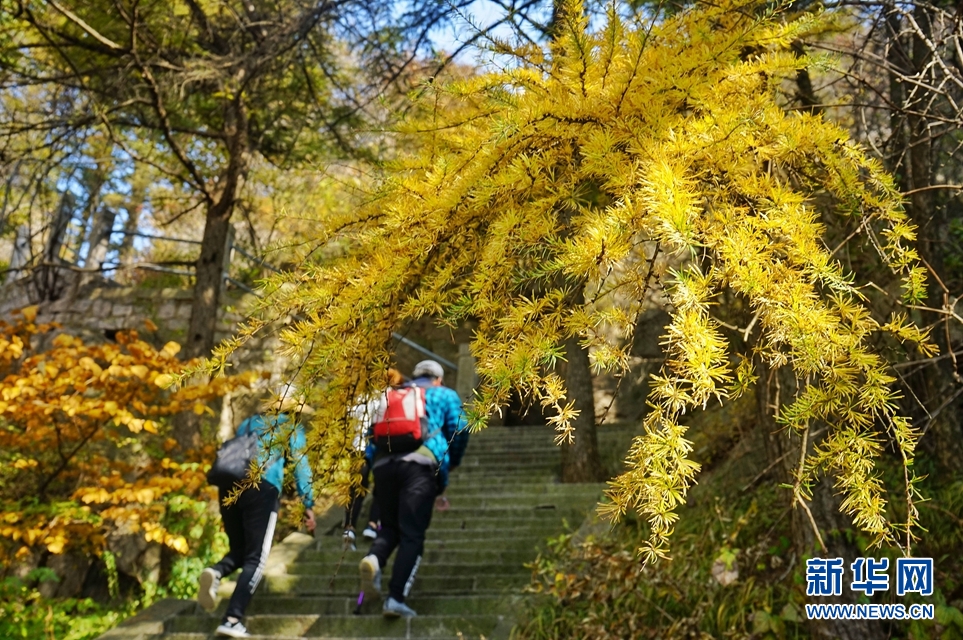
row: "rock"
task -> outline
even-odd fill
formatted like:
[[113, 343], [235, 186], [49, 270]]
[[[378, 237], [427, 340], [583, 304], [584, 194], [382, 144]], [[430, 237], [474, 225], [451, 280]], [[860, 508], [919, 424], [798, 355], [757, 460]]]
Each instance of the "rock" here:
[[146, 541], [141, 532], [131, 532], [129, 527], [123, 526], [108, 535], [107, 542], [108, 548], [115, 556], [118, 571], [133, 577], [142, 583], [146, 581], [155, 582], [159, 579], [161, 563], [161, 551], [160, 544]]
[[738, 550], [734, 551], [724, 546], [719, 556], [712, 565], [711, 572], [712, 577], [722, 586], [727, 586], [735, 582], [739, 578], [738, 566], [736, 562], [736, 554]]
[[57, 555], [51, 555], [46, 562], [46, 566], [54, 571], [60, 580], [43, 582], [37, 588], [45, 598], [69, 598], [79, 596], [92, 562], [86, 555], [78, 552], [71, 552]]

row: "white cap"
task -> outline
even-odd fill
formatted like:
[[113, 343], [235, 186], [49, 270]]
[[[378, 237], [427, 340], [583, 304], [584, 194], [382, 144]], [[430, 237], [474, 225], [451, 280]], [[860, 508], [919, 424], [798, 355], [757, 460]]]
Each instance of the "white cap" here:
[[439, 379], [444, 377], [444, 371], [441, 364], [433, 360], [424, 360], [415, 365], [412, 375], [413, 378], [424, 377], [439, 378]]

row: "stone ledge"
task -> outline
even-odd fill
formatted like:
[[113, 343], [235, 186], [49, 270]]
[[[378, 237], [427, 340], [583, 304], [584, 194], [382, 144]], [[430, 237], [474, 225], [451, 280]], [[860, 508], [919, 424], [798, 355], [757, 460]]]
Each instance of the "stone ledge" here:
[[99, 636], [98, 640], [154, 640], [162, 636], [165, 632], [169, 622], [176, 616], [196, 612], [196, 603], [192, 600], [188, 600], [168, 598], [157, 601], [145, 610], [126, 620], [116, 627]]
[[293, 562], [305, 550], [315, 545], [315, 538], [310, 535], [296, 531], [291, 533], [280, 543], [272, 548], [265, 567], [265, 576], [287, 575], [287, 566]]
[[[287, 567], [298, 558], [302, 552], [316, 545], [315, 537], [299, 532], [292, 532], [282, 541], [272, 547], [265, 568], [264, 576], [287, 576]], [[217, 593], [217, 597], [219, 602], [230, 598], [236, 586], [236, 580], [225, 579], [221, 583]]]

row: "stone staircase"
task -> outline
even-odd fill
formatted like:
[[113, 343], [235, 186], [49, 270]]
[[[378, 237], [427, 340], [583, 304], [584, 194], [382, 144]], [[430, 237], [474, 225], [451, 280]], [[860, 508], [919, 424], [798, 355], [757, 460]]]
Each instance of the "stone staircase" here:
[[[272, 563], [246, 614], [245, 624], [256, 638], [276, 640], [307, 637], [320, 638], [496, 639], [508, 637], [524, 597], [521, 593], [531, 574], [522, 564], [531, 561], [546, 538], [577, 527], [601, 496], [603, 484], [565, 485], [558, 483], [559, 452], [552, 444], [552, 430], [538, 427], [516, 428], [492, 427], [472, 437], [462, 466], [453, 472], [448, 493], [452, 507], [446, 512], [435, 512], [428, 534], [424, 558], [408, 603], [420, 615], [413, 619], [386, 620], [380, 615], [381, 600], [369, 597], [356, 616], [359, 582], [357, 566], [369, 546], [360, 542], [356, 552], [343, 552], [339, 535], [315, 539], [294, 533], [272, 551]], [[127, 635], [110, 635], [117, 638], [163, 638], [167, 640], [196, 640], [212, 637], [226, 603], [211, 615], [186, 602], [142, 635], [132, 628]], [[391, 566], [385, 569], [384, 585], [390, 577]], [[232, 585], [226, 584], [221, 590], [225, 596]], [[122, 632], [124, 624], [110, 633]]]

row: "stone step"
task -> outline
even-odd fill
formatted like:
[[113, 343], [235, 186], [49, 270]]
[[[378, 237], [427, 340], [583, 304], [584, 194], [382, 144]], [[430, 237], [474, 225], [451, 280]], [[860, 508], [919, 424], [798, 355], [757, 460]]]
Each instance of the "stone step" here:
[[533, 476], [545, 480], [551, 480], [556, 476], [560, 467], [558, 462], [552, 462], [547, 464], [531, 465], [508, 463], [460, 466], [452, 471], [452, 478], [456, 474], [477, 477], [482, 476], [501, 477], [506, 475], [519, 476]]
[[[161, 636], [152, 635], [148, 636], [138, 635], [136, 639], [155, 640], [160, 637], [164, 640], [223, 640], [223, 636], [215, 636], [211, 633], [197, 633], [179, 632], [177, 633], [166, 633]], [[488, 637], [481, 634], [475, 635], [463, 635], [399, 636], [411, 640], [484, 640]], [[296, 640], [305, 636], [288, 636], [272, 634], [268, 635], [251, 634], [248, 638], [252, 640]], [[324, 640], [381, 640], [386, 636], [367, 637], [336, 635], [323, 635]]]
[[[529, 582], [526, 573], [512, 572], [484, 575], [451, 575], [417, 576], [411, 596], [423, 597], [441, 595], [502, 593], [510, 589], [518, 589]], [[277, 595], [287, 594], [324, 595], [358, 595], [360, 581], [358, 571], [348, 571], [336, 576], [311, 576], [295, 575], [269, 576], [263, 586], [266, 594]]]
[[[498, 616], [493, 614], [481, 615], [444, 616], [420, 615], [412, 620], [389, 620], [378, 614], [355, 616], [280, 616], [274, 615], [248, 616], [245, 624], [252, 634], [268, 637], [317, 637], [329, 638], [333, 635], [340, 637], [407, 637], [413, 634], [435, 637], [439, 635], [475, 637], [489, 634], [499, 621]], [[209, 616], [181, 616], [172, 625], [174, 632], [197, 633], [213, 633], [219, 621]]]
[[538, 505], [522, 507], [510, 506], [467, 507], [462, 503], [456, 500], [452, 503], [452, 498], [448, 498], [452, 508], [445, 511], [434, 510], [429, 531], [437, 525], [450, 521], [469, 521], [488, 520], [511, 523], [515, 526], [523, 526], [519, 523], [535, 523], [551, 519], [557, 519], [583, 514], [583, 510], [567, 505], [555, 503], [543, 503]]
[[523, 510], [576, 510], [583, 514], [587, 512], [601, 497], [601, 492], [594, 491], [590, 493], [572, 495], [522, 494], [496, 495], [473, 493], [469, 494], [453, 492], [445, 492], [452, 506], [449, 513], [458, 509], [483, 513], [489, 510], [507, 508]]
[[[470, 546], [459, 547], [449, 546], [426, 547], [423, 556], [423, 563], [452, 563], [456, 564], [485, 563], [523, 564], [535, 558], [537, 552], [534, 541], [533, 544], [517, 550], [509, 550], [476, 543]], [[300, 565], [313, 563], [333, 565], [339, 564], [357, 570], [357, 564], [367, 552], [369, 545], [361, 544], [356, 551], [344, 551], [339, 547], [305, 552], [294, 562], [288, 566], [288, 573], [304, 573], [300, 570], [295, 571], [291, 569]]]
[[527, 529], [513, 532], [501, 528], [494, 531], [477, 529], [473, 530], [447, 530], [445, 538], [426, 538], [426, 549], [438, 548], [447, 549], [479, 548], [488, 549], [498, 549], [507, 551], [522, 550], [531, 548], [550, 537], [566, 531], [565, 527], [560, 524], [557, 526], [543, 531], [531, 531]]
[[508, 490], [519, 485], [558, 484], [558, 474], [554, 472], [544, 471], [511, 472], [507, 471], [501, 472], [495, 475], [487, 475], [469, 471], [462, 474], [462, 469], [458, 468], [451, 472], [449, 479], [449, 488], [461, 488], [470, 487], [476, 490], [487, 488], [491, 494]]
[[484, 518], [498, 518], [510, 520], [517, 519], [536, 519], [552, 515], [567, 515], [582, 511], [566, 504], [556, 504], [562, 502], [557, 500], [556, 503], [541, 503], [534, 505], [512, 505], [466, 506], [466, 503], [458, 502], [445, 511], [435, 511], [432, 518], [432, 523], [445, 519]]
[[[531, 570], [524, 568], [523, 563], [535, 559], [533, 554], [529, 559], [519, 562], [506, 561], [493, 563], [479, 562], [431, 562], [423, 558], [418, 571], [418, 578], [425, 577], [456, 575], [467, 575], [472, 576], [516, 573], [521, 574], [529, 574]], [[296, 562], [287, 567], [287, 575], [298, 575], [324, 577], [342, 576], [347, 574], [358, 575], [358, 567], [356, 562], [331, 563], [327, 562]], [[384, 572], [385, 580], [390, 577], [393, 561], [393, 557]]]
[[480, 518], [478, 517], [434, 519], [427, 535], [431, 537], [442, 537], [453, 531], [463, 534], [465, 532], [480, 532], [479, 535], [517, 532], [542, 533], [548, 535], [556, 529], [560, 528], [565, 518], [546, 510], [545, 515], [523, 519]]
[[[458, 549], [469, 548], [494, 549], [511, 551], [531, 548], [548, 537], [543, 531], [530, 531], [526, 529], [516, 531], [508, 531], [501, 528], [494, 532], [483, 530], [472, 530], [450, 529], [446, 531], [444, 536], [433, 535], [432, 529], [429, 529], [425, 543], [426, 551], [437, 549]], [[338, 550], [342, 548], [340, 537], [331, 536], [328, 542], [322, 542], [321, 549]], [[567, 530], [560, 522], [551, 532], [552, 537]], [[365, 550], [368, 545], [362, 544], [358, 552]], [[569, 524], [574, 527], [574, 522]]]
[[[263, 594], [258, 592], [253, 599], [247, 611], [248, 615], [275, 614], [282, 612], [286, 615], [351, 615], [357, 606], [357, 593], [349, 596], [283, 596]], [[470, 615], [494, 613], [519, 606], [525, 596], [513, 595], [506, 596], [500, 595], [441, 595], [428, 598], [419, 598], [414, 594], [409, 602], [422, 615]], [[227, 600], [223, 599], [214, 615], [219, 619], [223, 615], [227, 605]]]
[[556, 465], [560, 463], [560, 452], [551, 450], [547, 451], [521, 451], [509, 449], [503, 451], [481, 451], [465, 455], [461, 462], [461, 466], [482, 466], [507, 463], [527, 465]]
[[[145, 636], [141, 635], [135, 636], [138, 640], [142, 638], [153, 640], [160, 638], [164, 640], [223, 640], [223, 636], [216, 636], [206, 633], [166, 633], [161, 636]], [[486, 640], [487, 636], [482, 635], [474, 636], [468, 636], [463, 634], [459, 636], [407, 636], [405, 640]], [[252, 634], [247, 637], [251, 640], [298, 640], [299, 636], [265, 635]], [[323, 640], [380, 640], [385, 636], [368, 638], [349, 636], [341, 636], [325, 635]]]
[[[369, 615], [326, 616], [314, 615], [251, 615], [245, 617], [245, 625], [251, 634], [263, 636], [328, 638], [332, 636], [353, 637], [404, 638], [413, 635], [434, 637], [438, 635], [453, 636], [460, 634], [471, 637], [490, 634], [499, 621], [499, 616], [491, 614], [448, 616], [420, 615], [412, 619], [386, 619], [381, 614]], [[220, 620], [211, 615], [186, 615], [175, 618], [171, 624], [171, 632], [176, 633], [190, 633], [213, 634]]]
[[[524, 452], [543, 456], [553, 454], [558, 454], [562, 448], [554, 443], [554, 432], [546, 430], [539, 434], [520, 435], [516, 434], [477, 434], [470, 437], [465, 454], [465, 458], [482, 453], [501, 453]], [[613, 432], [602, 432], [598, 433], [599, 448], [619, 454], [621, 449], [628, 447], [634, 434], [639, 433], [637, 429], [631, 431]]]
[[457, 496], [503, 499], [510, 499], [517, 496], [538, 496], [545, 495], [563, 497], [596, 495], [601, 496], [607, 485], [602, 483], [591, 483], [565, 484], [558, 482], [541, 482], [519, 481], [513, 478], [500, 483], [498, 478], [486, 479], [483, 485], [475, 481], [467, 482], [458, 478], [456, 468], [450, 484], [445, 493], [450, 497]]

